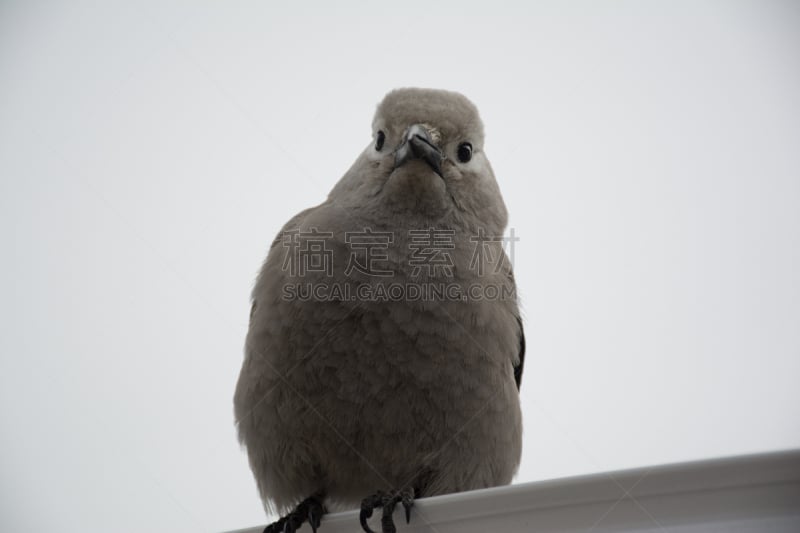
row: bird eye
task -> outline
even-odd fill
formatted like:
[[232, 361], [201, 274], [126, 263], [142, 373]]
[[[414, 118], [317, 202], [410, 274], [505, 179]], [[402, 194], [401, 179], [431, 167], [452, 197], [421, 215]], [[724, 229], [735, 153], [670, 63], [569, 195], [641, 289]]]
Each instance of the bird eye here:
[[385, 140], [385, 135], [383, 131], [378, 131], [376, 141], [375, 147], [376, 151], [380, 151], [382, 148], [384, 144]]
[[472, 156], [472, 146], [469, 142], [465, 142], [458, 145], [457, 155], [460, 162], [465, 163], [471, 160]]

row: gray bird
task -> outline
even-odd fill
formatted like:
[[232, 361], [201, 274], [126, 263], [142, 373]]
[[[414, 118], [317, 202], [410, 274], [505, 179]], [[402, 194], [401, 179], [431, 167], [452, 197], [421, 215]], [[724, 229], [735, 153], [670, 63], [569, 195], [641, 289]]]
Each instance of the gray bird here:
[[283, 516], [264, 531], [294, 531], [307, 521], [315, 532], [327, 510], [361, 506], [361, 526], [370, 533], [368, 521], [375, 509], [382, 509], [382, 531], [395, 531], [392, 515], [397, 503], [403, 504], [407, 521], [415, 498], [509, 484], [520, 463], [522, 430], [519, 394], [525, 347], [512, 270], [501, 241], [507, 222], [507, 212], [484, 149], [483, 126], [475, 106], [461, 94], [439, 90], [407, 88], [391, 91], [378, 106], [372, 125], [373, 139], [322, 204], [299, 213], [287, 223], [272, 244], [254, 288], [244, 360], [233, 400], [239, 438], [246, 450], [266, 510]]

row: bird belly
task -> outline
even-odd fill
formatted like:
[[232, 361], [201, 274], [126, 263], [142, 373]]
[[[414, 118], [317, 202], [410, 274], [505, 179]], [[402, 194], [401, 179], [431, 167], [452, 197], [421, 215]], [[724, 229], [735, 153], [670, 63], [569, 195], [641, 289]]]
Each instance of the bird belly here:
[[[299, 500], [318, 490], [323, 491], [334, 501], [349, 506], [377, 490], [392, 490], [409, 486], [422, 490], [424, 496], [493, 486], [510, 482], [519, 461], [521, 435], [518, 396], [508, 359], [491, 356], [472, 335], [454, 328], [449, 310], [435, 307], [409, 309], [406, 303], [335, 309], [331, 302], [304, 313], [304, 334], [314, 330], [318, 335], [302, 335], [288, 327], [267, 343], [293, 354], [284, 361], [274, 356], [269, 391], [257, 409], [259, 423], [256, 455], [262, 457], [257, 466], [269, 482], [262, 492], [266, 494], [293, 495], [287, 501]], [[491, 337], [501, 332], [481, 331], [482, 340], [497, 345]], [[320, 317], [320, 323], [309, 326], [309, 317]], [[429, 315], [420, 321], [420, 313]]]

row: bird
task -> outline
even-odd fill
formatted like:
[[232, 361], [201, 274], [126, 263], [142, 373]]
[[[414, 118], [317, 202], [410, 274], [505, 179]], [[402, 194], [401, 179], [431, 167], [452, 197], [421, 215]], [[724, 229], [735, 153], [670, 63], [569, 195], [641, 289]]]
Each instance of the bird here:
[[322, 203], [293, 216], [273, 240], [253, 289], [244, 358], [234, 394], [234, 412], [240, 444], [244, 447], [266, 512], [280, 516], [264, 533], [293, 532], [307, 522], [315, 533], [328, 511], [358, 508], [361, 527], [371, 533], [370, 517], [380, 510], [383, 533], [396, 531], [393, 513], [401, 503], [408, 523], [415, 499], [508, 484], [517, 473], [522, 449], [522, 418], [519, 394], [525, 358], [525, 336], [506, 239], [507, 210], [484, 148], [484, 127], [475, 104], [455, 91], [411, 87], [390, 90], [376, 107], [370, 141]]

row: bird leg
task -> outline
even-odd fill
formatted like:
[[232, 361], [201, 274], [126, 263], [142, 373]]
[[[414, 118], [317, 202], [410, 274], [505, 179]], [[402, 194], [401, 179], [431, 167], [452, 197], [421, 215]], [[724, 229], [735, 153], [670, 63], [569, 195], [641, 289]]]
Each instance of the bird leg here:
[[362, 527], [366, 533], [374, 533], [367, 524], [367, 519], [372, 516], [374, 509], [381, 508], [383, 512], [381, 521], [382, 529], [382, 533], [396, 533], [396, 528], [393, 519], [393, 513], [397, 503], [402, 503], [405, 511], [406, 524], [410, 522], [410, 512], [413, 505], [415, 495], [413, 489], [407, 488], [402, 490], [389, 492], [379, 491], [361, 501], [360, 522]]
[[299, 503], [295, 509], [291, 512], [265, 528], [263, 533], [294, 533], [307, 520], [314, 533], [320, 525], [321, 517], [327, 512], [321, 501], [321, 496], [316, 495], [308, 498]]

